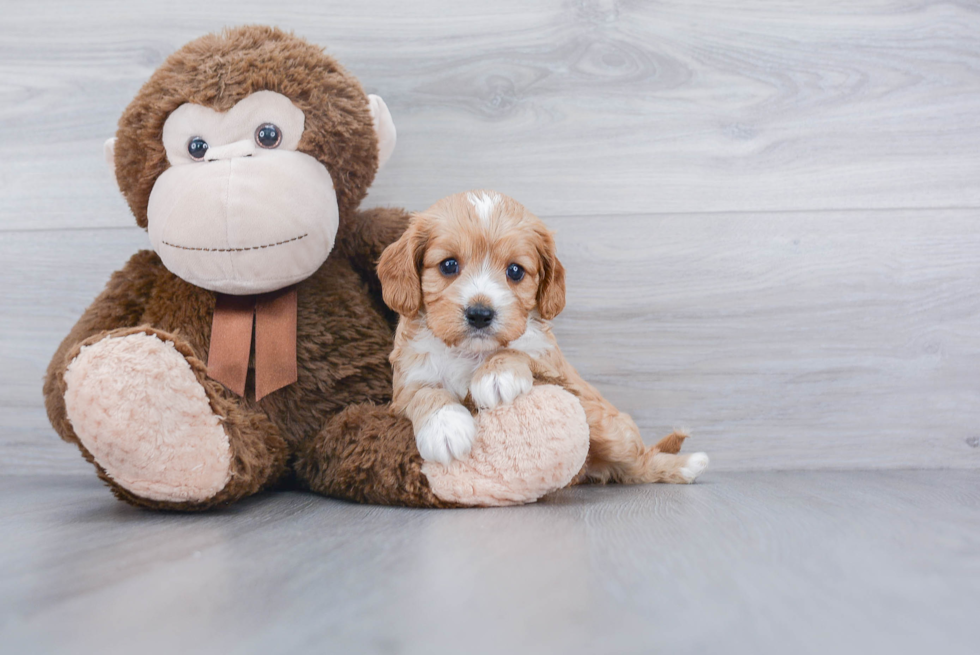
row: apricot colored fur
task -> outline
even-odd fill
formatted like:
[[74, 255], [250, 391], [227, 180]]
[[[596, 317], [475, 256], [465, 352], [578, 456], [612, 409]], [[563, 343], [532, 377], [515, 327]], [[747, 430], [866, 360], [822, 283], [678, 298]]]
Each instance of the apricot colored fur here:
[[[577, 480], [603, 483], [692, 482], [708, 462], [704, 454], [677, 455], [686, 435], [675, 433], [647, 448], [633, 419], [604, 398], [596, 388], [584, 380], [564, 357], [548, 323], [565, 305], [564, 269], [557, 257], [554, 238], [543, 222], [515, 200], [491, 191], [479, 190], [447, 197], [415, 216], [402, 238], [385, 251], [378, 265], [386, 301], [401, 314], [391, 358], [394, 369], [394, 409], [411, 420], [418, 431], [444, 405], [467, 404], [467, 391], [454, 381], [461, 367], [446, 363], [445, 372], [437, 374], [426, 339], [438, 338], [448, 349], [440, 361], [471, 362], [472, 378], [465, 381], [471, 390], [485, 376], [502, 374], [532, 384], [555, 384], [576, 396], [584, 409], [589, 426], [590, 446], [584, 474]], [[474, 295], [469, 301], [493, 306], [495, 314], [493, 331], [475, 331], [467, 325], [461, 294], [473, 280], [486, 279], [499, 297], [496, 305], [485, 295]], [[525, 273], [519, 281], [508, 281], [504, 273], [511, 263], [520, 265]], [[458, 273], [442, 274], [439, 264], [450, 258], [458, 263]], [[539, 335], [532, 345], [521, 351], [520, 341], [533, 329]]]

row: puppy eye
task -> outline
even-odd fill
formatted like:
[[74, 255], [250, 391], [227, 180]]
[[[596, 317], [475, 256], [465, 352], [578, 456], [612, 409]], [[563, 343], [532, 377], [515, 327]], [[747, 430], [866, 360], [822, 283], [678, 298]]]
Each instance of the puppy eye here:
[[199, 161], [203, 159], [209, 146], [207, 142], [202, 137], [192, 137], [188, 143], [187, 148], [189, 155], [194, 159]]
[[268, 149], [274, 149], [280, 144], [282, 135], [280, 129], [275, 125], [271, 123], [266, 123], [258, 127], [255, 134], [255, 140], [260, 147]]
[[518, 264], [513, 263], [508, 266], [506, 273], [507, 277], [514, 282], [520, 282], [523, 278], [525, 274], [525, 270]]
[[446, 276], [451, 276], [456, 275], [459, 271], [458, 261], [453, 258], [449, 258], [439, 263], [439, 268], [441, 273]]

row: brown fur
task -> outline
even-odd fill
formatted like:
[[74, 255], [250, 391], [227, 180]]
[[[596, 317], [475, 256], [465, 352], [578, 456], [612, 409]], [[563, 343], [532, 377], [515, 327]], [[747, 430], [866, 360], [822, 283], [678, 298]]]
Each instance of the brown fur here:
[[680, 451], [684, 441], [688, 435], [681, 432], [673, 432], [660, 440], [655, 446], [656, 450], [665, 453], [676, 454]]
[[286, 95], [305, 114], [306, 122], [298, 150], [319, 160], [332, 174], [342, 220], [352, 214], [366, 194], [378, 167], [377, 140], [372, 124], [366, 96], [358, 81], [320, 48], [274, 27], [246, 26], [200, 37], [174, 52], [150, 77], [120, 118], [115, 149], [115, 166], [118, 184], [141, 227], [147, 227], [146, 207], [154, 182], [168, 166], [162, 139], [163, 124], [178, 106], [190, 102], [224, 112], [255, 91], [268, 90]]
[[[436, 382], [413, 375], [429, 356], [426, 350], [413, 347], [417, 339], [430, 332], [462, 357], [485, 357], [473, 374], [471, 385], [485, 376], [505, 372], [539, 383], [558, 384], [578, 397], [583, 406], [590, 429], [590, 449], [583, 481], [630, 483], [655, 482], [690, 482], [681, 472], [689, 457], [676, 455], [686, 435], [673, 433], [652, 447], [646, 447], [633, 420], [606, 400], [595, 387], [586, 382], [563, 356], [546, 321], [559, 313], [565, 305], [564, 270], [556, 255], [554, 237], [541, 221], [514, 200], [501, 195], [490, 213], [481, 217], [470, 198], [493, 192], [476, 191], [449, 196], [415, 217], [402, 237], [384, 252], [378, 266], [386, 301], [401, 314], [391, 358], [394, 369], [393, 410], [410, 419], [416, 427], [422, 426], [432, 413], [446, 405], [466, 402]], [[461, 292], [471, 279], [489, 273], [499, 290], [510, 298], [496, 307], [495, 329], [475, 335], [465, 320]], [[533, 319], [551, 347], [536, 357], [508, 346], [523, 334]], [[439, 264], [450, 257], [459, 261], [459, 274], [448, 276], [440, 273]], [[508, 280], [504, 273], [510, 262], [524, 267], [525, 277], [518, 282]], [[478, 295], [469, 301], [490, 302]]]
[[391, 415], [386, 406], [391, 396], [391, 372], [386, 358], [392, 343], [393, 315], [383, 304], [374, 265], [384, 248], [403, 232], [409, 217], [398, 209], [356, 210], [377, 170], [377, 144], [366, 97], [358, 82], [318, 47], [273, 28], [246, 27], [200, 38], [175, 52], [146, 83], [120, 120], [116, 153], [117, 180], [140, 226], [146, 227], [146, 203], [155, 180], [168, 165], [161, 141], [161, 127], [171, 111], [189, 101], [224, 111], [255, 90], [269, 89], [286, 95], [306, 113], [306, 123], [299, 150], [317, 158], [330, 170], [337, 191], [341, 221], [335, 248], [318, 272], [298, 285], [297, 347], [298, 381], [256, 402], [254, 398], [254, 371], [249, 371], [245, 398], [238, 397], [206, 376], [204, 361], [209, 348], [214, 293], [185, 282], [168, 271], [154, 252], [142, 251], [134, 255], [87, 310], [53, 356], [43, 389], [51, 424], [64, 439], [78, 445], [87, 461], [95, 462], [76, 437], [65, 411], [65, 369], [84, 344], [141, 330], [175, 344], [203, 386], [214, 412], [223, 417], [233, 454], [231, 482], [215, 497], [200, 503], [157, 502], [138, 497], [118, 485], [96, 464], [97, 472], [119, 498], [137, 505], [159, 509], [196, 510], [226, 504], [256, 491], [291, 482], [290, 470], [300, 485], [322, 493], [363, 502], [441, 507], [447, 505], [433, 496], [422, 474], [409, 422]]

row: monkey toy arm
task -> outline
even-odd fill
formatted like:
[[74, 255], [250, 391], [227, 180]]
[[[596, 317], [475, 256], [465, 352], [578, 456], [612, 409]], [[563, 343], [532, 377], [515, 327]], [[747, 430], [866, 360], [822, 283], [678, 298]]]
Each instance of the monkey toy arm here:
[[367, 283], [372, 293], [381, 298], [381, 285], [376, 272], [376, 264], [385, 248], [399, 238], [407, 227], [410, 217], [408, 212], [400, 208], [388, 208], [381, 207], [356, 212], [352, 220], [342, 222], [338, 238], [338, 246], [351, 262], [352, 266]]

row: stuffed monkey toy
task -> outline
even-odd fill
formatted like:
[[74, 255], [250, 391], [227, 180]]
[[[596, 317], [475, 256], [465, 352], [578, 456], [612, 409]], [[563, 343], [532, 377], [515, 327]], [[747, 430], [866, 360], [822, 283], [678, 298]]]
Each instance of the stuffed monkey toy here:
[[588, 447], [588, 430], [581, 404], [569, 393], [549, 387], [479, 416], [479, 437], [470, 459], [450, 471], [438, 466], [424, 474], [410, 423], [389, 411], [392, 381], [389, 361], [396, 316], [383, 304], [375, 265], [385, 247], [400, 237], [410, 217], [401, 209], [358, 209], [375, 174], [394, 146], [396, 133], [387, 108], [317, 46], [274, 28], [250, 26], [201, 37], [173, 53], [145, 84], [120, 118], [116, 138], [106, 143], [106, 155], [138, 225], [147, 230], [154, 251], [139, 251], [115, 274], [54, 353], [43, 389], [51, 424], [62, 438], [75, 444], [118, 498], [141, 507], [172, 510], [200, 510], [227, 504], [265, 489], [297, 485], [325, 495], [361, 502], [429, 507], [526, 503], [567, 484], [581, 470]]

